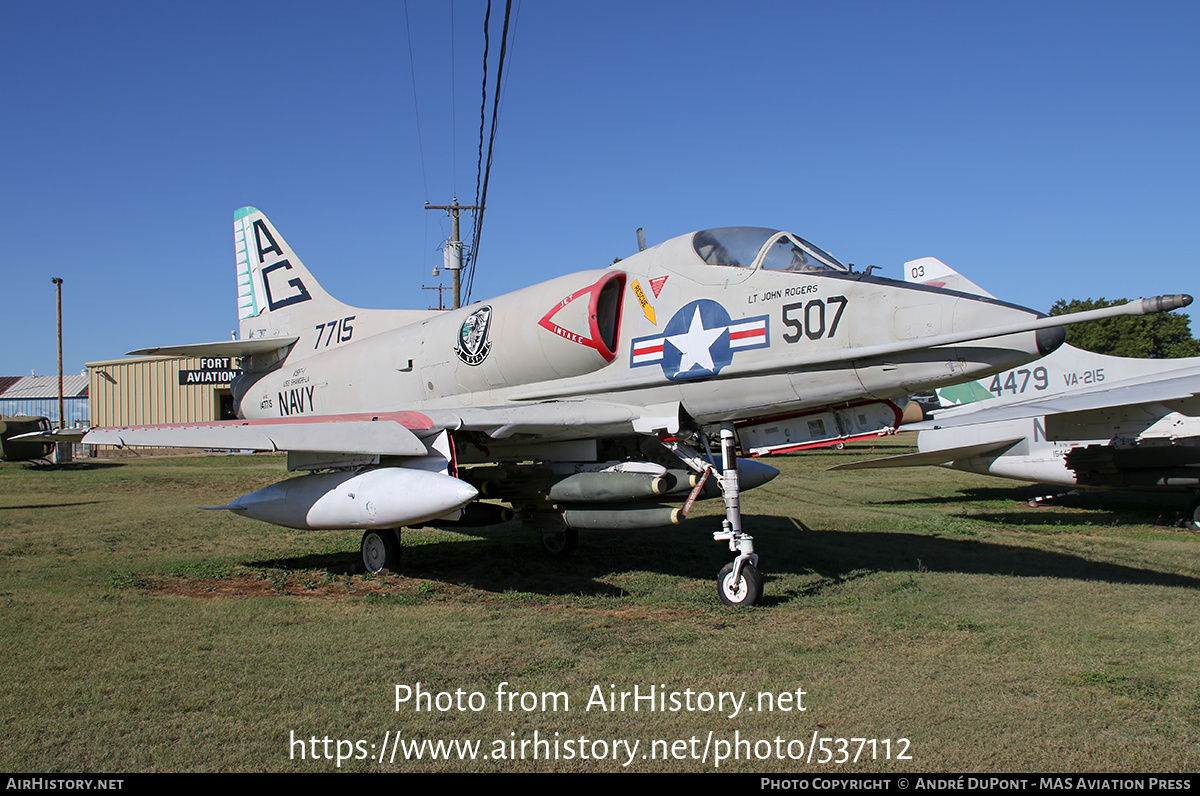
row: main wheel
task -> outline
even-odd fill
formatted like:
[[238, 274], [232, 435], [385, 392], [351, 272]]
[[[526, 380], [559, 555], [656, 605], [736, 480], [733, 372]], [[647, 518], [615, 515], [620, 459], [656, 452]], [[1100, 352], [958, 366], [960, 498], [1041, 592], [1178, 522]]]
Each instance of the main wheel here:
[[1194, 530], [1200, 530], [1200, 495], [1196, 495], [1189, 503], [1185, 510], [1183, 523], [1185, 527]]
[[541, 537], [542, 545], [546, 552], [556, 556], [565, 556], [571, 554], [579, 545], [579, 534], [576, 528], [567, 527], [550, 531], [543, 531]]
[[762, 576], [754, 566], [748, 563], [743, 566], [741, 572], [741, 576], [735, 583], [734, 576], [734, 563], [730, 562], [718, 573], [718, 594], [723, 603], [730, 606], [745, 606], [754, 605], [761, 596], [763, 587]]
[[361, 543], [361, 552], [362, 560], [368, 572], [376, 573], [386, 570], [394, 572], [399, 572], [401, 553], [401, 546], [399, 536], [399, 531], [392, 529], [369, 530], [364, 533]]

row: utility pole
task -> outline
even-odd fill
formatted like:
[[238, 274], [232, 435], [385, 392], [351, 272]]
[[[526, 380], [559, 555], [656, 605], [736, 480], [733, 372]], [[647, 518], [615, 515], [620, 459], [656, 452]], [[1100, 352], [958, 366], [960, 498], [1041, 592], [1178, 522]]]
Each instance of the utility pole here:
[[[425, 290], [434, 290], [438, 291], [438, 310], [445, 310], [442, 292], [450, 288], [442, 285], [430, 287], [426, 286], [421, 288]], [[434, 309], [431, 306], [430, 309]]]
[[460, 277], [462, 265], [462, 243], [460, 239], [460, 229], [459, 218], [461, 210], [481, 210], [483, 206], [467, 206], [459, 205], [455, 196], [451, 204], [446, 206], [434, 206], [426, 204], [426, 210], [444, 210], [448, 212], [452, 220], [452, 231], [451, 238], [447, 242], [445, 261], [445, 267], [452, 271], [453, 303], [453, 308], [458, 309], [461, 305], [461, 282]]
[[[66, 428], [65, 419], [63, 359], [62, 346], [62, 289], [63, 279], [58, 277], [52, 277], [52, 282], [56, 287], [57, 319], [57, 349], [58, 371], [58, 405], [59, 419], [58, 426], [59, 430]], [[72, 461], [72, 444], [65, 442], [56, 442], [53, 460], [54, 464], [63, 464]]]
[[58, 370], [58, 391], [59, 429], [65, 428], [64, 402], [64, 387], [62, 341], [62, 289], [63, 279], [56, 277], [52, 277], [52, 283], [56, 285], [57, 305], [57, 348]]

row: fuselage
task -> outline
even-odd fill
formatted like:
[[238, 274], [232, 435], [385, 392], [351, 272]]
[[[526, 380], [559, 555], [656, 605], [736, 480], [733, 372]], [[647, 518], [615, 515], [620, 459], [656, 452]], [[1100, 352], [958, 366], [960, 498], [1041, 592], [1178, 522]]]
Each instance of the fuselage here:
[[[245, 418], [410, 410], [419, 411], [585, 399], [642, 407], [678, 402], [700, 424], [735, 421], [870, 398], [884, 399], [986, 376], [1041, 357], [1062, 338], [1045, 332], [1023, 332], [987, 339], [987, 331], [1042, 317], [1035, 311], [979, 295], [902, 282], [852, 271], [815, 247], [789, 233], [753, 228], [728, 228], [684, 235], [632, 256], [608, 268], [570, 274], [483, 302], [384, 329], [367, 309], [290, 332], [301, 337], [284, 359], [265, 368], [257, 362], [235, 386]], [[939, 345], [948, 335], [968, 336], [977, 339]]]

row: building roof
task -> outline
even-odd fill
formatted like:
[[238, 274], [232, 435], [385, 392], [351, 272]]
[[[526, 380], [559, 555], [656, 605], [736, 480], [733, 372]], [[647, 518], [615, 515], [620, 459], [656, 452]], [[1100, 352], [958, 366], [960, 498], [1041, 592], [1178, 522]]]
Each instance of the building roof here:
[[[52, 376], [0, 377], [0, 399], [33, 399], [58, 398], [58, 375]], [[63, 375], [63, 397], [88, 397], [88, 376], [84, 374]]]

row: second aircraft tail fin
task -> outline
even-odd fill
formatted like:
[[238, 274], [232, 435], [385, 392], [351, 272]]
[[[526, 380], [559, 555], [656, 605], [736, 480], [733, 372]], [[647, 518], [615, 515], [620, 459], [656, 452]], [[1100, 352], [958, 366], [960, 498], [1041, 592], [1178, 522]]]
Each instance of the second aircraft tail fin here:
[[994, 296], [941, 261], [932, 257], [926, 257], [904, 263], [905, 281], [917, 283], [993, 298]]

